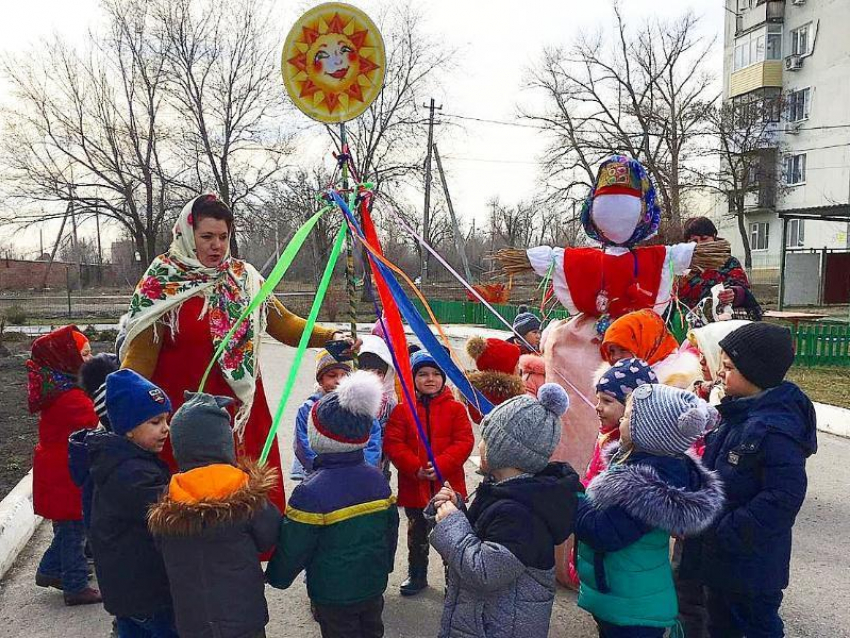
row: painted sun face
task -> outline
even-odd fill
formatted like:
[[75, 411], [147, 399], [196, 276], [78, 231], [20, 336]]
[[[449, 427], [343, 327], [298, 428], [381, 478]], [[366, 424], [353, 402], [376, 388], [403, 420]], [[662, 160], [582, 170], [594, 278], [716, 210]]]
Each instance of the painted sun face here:
[[383, 86], [385, 59], [382, 39], [378, 30], [367, 16], [354, 7], [337, 3], [327, 3], [310, 9], [291, 29], [283, 50], [282, 69], [285, 86], [290, 97], [298, 108], [311, 117], [324, 122], [344, 122], [360, 115], [376, 97]]
[[327, 34], [318, 38], [308, 53], [308, 59], [312, 59], [312, 64], [307, 71], [308, 76], [316, 84], [331, 90], [345, 90], [358, 77], [360, 67], [359, 58], [354, 45], [347, 37], [339, 34]]

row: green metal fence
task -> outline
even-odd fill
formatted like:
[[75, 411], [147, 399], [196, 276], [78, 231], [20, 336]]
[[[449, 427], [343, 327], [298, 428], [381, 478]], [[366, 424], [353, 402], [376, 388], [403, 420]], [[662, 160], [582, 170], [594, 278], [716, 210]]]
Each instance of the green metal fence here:
[[824, 324], [802, 324], [795, 328], [791, 328], [796, 340], [796, 356], [795, 363], [804, 367], [827, 366], [835, 366], [850, 367], [850, 326], [846, 325]]
[[[496, 329], [505, 329], [504, 324], [495, 317], [485, 305], [476, 302], [447, 300], [429, 300], [428, 302], [437, 319], [440, 323], [457, 324], [467, 324], [482, 325], [487, 328]], [[493, 308], [508, 322], [512, 322], [519, 312], [519, 306], [508, 304], [492, 304]], [[567, 318], [569, 314], [565, 309], [555, 309], [548, 316], [550, 320]], [[421, 303], [418, 299], [413, 299], [414, 303], [422, 315], [427, 319], [428, 315]]]
[[[805, 367], [832, 366], [850, 367], [850, 326], [843, 324], [802, 324], [796, 327], [789, 326], [796, 341], [796, 365]], [[480, 325], [492, 329], [505, 329], [505, 327], [483, 304], [466, 301], [446, 300], [428, 300], [439, 323]], [[493, 304], [494, 309], [511, 323], [518, 313], [519, 306], [508, 304]], [[570, 315], [566, 310], [559, 308], [550, 313], [549, 320], [566, 318]], [[418, 298], [413, 301], [422, 315], [427, 319], [428, 315]]]

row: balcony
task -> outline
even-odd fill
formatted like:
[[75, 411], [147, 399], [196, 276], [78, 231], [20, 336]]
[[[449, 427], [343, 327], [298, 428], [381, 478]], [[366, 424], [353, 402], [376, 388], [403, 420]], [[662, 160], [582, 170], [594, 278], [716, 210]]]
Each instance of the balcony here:
[[782, 87], [783, 61], [779, 60], [770, 60], [754, 64], [731, 74], [730, 81], [729, 97], [733, 98], [766, 87]]
[[785, 4], [784, 0], [768, 0], [759, 4], [754, 8], [739, 15], [736, 24], [736, 36], [749, 31], [769, 22], [776, 23], [780, 23], [784, 21], [784, 14]]

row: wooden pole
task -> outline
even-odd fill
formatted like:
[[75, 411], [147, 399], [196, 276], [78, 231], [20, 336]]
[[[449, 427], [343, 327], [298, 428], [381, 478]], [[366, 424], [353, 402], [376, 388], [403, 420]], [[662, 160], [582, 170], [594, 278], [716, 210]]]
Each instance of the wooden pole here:
[[46, 288], [51, 270], [59, 244], [61, 241], [69, 211], [70, 201], [63, 216], [60, 228], [55, 242], [54, 243], [42, 283], [42, 289]]
[[[442, 106], [436, 107], [434, 98], [431, 98], [429, 105], [425, 105], [429, 110], [428, 142], [427, 143], [425, 169], [425, 190], [423, 220], [423, 236], [426, 241], [430, 241], [430, 198], [431, 176], [431, 163], [433, 140], [433, 131], [435, 110], [441, 110]], [[421, 270], [421, 284], [426, 284], [428, 277], [428, 268], [429, 254], [423, 247], [422, 251]]]
[[[353, 239], [353, 234], [349, 232], [346, 243], [346, 282], [349, 307], [349, 313], [350, 331], [352, 339], [357, 339], [357, 307], [354, 262]], [[346, 158], [341, 167], [342, 175], [342, 186], [344, 198], [348, 198], [349, 181], [348, 162]], [[345, 122], [340, 122], [340, 134], [341, 154], [348, 155], [347, 135], [346, 131]]]
[[453, 231], [455, 247], [461, 259], [465, 275], [468, 283], [472, 284], [472, 277], [471, 272], [465, 251], [464, 243], [460, 235], [460, 231], [448, 188], [447, 181], [443, 169], [438, 149], [435, 143], [433, 147], [434, 156], [444, 192], [453, 227]]

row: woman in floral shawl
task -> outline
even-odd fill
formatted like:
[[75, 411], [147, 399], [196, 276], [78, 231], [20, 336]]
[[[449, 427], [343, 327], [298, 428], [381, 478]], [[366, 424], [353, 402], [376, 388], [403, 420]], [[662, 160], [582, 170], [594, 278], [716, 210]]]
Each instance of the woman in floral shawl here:
[[[123, 367], [132, 368], [163, 389], [169, 397], [175, 410], [184, 403], [184, 391], [197, 391], [201, 379], [217, 348], [238, 317], [261, 287], [261, 275], [249, 264], [231, 257], [229, 251], [233, 220], [231, 210], [214, 195], [202, 195], [185, 204], [174, 227], [170, 250], [153, 261], [135, 290], [128, 315], [127, 334], [120, 351]], [[296, 346], [306, 322], [291, 313], [271, 295], [238, 329], [207, 380], [205, 391], [238, 399], [233, 408], [237, 456], [258, 459], [270, 429], [271, 417], [258, 367], [261, 336], [264, 331], [280, 342]], [[284, 499], [279, 448], [274, 445], [267, 461], [278, 470], [278, 487], [270, 493], [270, 499], [283, 510]], [[313, 331], [309, 345], [317, 348], [337, 336], [333, 330], [317, 326]], [[169, 441], [161, 454], [172, 470], [176, 469]]]

